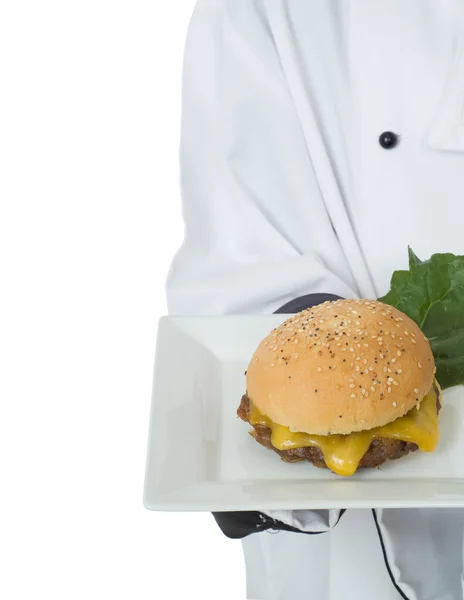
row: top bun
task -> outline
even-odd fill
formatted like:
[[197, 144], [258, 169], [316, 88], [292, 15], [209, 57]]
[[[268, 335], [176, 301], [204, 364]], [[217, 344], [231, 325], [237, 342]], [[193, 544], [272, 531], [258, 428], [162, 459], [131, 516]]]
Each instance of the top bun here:
[[394, 308], [376, 301], [360, 300], [340, 300], [325, 303], [292, 316], [263, 340], [254, 354], [247, 371], [247, 393], [252, 403], [274, 422], [288, 427], [293, 431], [322, 435], [347, 434], [384, 425], [402, 416], [419, 403], [432, 387], [435, 371], [434, 358], [429, 344], [419, 328], [410, 318]]

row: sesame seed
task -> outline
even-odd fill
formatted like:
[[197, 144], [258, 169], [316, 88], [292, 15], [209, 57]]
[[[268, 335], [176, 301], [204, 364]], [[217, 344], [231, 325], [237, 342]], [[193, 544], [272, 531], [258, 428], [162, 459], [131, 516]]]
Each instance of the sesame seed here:
[[355, 394], [351, 394], [351, 398], [354, 399], [356, 397]]
[[422, 367], [421, 363], [419, 361], [418, 363], [418, 368], [421, 369]]
[[398, 386], [399, 385], [397, 381], [395, 380], [393, 380], [393, 385]]
[[356, 371], [359, 371], [360, 369], [361, 368], [357, 365], [356, 367]]
[[349, 387], [351, 388], [355, 388], [355, 384], [351, 383]]
[[419, 394], [419, 389], [415, 388], [414, 389], [414, 393]]
[[354, 348], [351, 347], [349, 348], [350, 352], [354, 352]]
[[393, 364], [396, 362], [396, 358], [392, 358], [391, 361]]
[[391, 393], [392, 388], [389, 386], [387, 390], [389, 394], [390, 393]]
[[322, 368], [320, 367], [318, 367], [317, 370], [318, 372], [322, 372]]
[[356, 361], [360, 361], [362, 359], [359, 357], [360, 356], [356, 357]]
[[294, 341], [294, 344], [298, 344], [299, 342], [298, 338], [297, 340], [296, 338]]
[[393, 407], [396, 407], [398, 405], [396, 404], [398, 403], [394, 402], [392, 403]]
[[379, 321], [376, 323], [381, 326], [383, 325], [383, 322]]
[[399, 351], [397, 351], [397, 354], [400, 358], [401, 356], [401, 352]]
[[273, 367], [276, 365], [274, 363], [270, 363], [270, 366]]
[[375, 387], [373, 386], [372, 385], [370, 389], [374, 392], [375, 392]]
[[397, 372], [397, 374], [401, 374], [403, 371], [400, 369], [398, 369]]
[[406, 330], [405, 329], [404, 334], [407, 336], [409, 336], [409, 332]]
[[411, 342], [414, 344], [416, 344], [417, 343], [415, 339], [411, 338]]

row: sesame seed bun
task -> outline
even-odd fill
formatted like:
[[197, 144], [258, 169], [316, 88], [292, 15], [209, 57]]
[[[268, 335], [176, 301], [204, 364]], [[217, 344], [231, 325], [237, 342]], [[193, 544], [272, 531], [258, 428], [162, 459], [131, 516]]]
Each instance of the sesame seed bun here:
[[375, 301], [361, 300], [339, 300], [326, 303], [294, 315], [273, 331], [261, 342], [250, 363], [247, 372], [247, 393], [252, 403], [274, 422], [296, 431], [320, 435], [347, 434], [384, 425], [402, 416], [419, 403], [432, 387], [435, 370], [434, 359], [429, 343], [415, 323], [397, 309]]

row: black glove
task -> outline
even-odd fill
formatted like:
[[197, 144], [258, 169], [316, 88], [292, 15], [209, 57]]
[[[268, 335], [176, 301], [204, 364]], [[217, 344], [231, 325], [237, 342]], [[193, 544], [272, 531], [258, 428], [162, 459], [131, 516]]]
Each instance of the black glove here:
[[[257, 511], [240, 511], [236, 512], [216, 512], [212, 514], [224, 534], [228, 537], [234, 539], [243, 538], [251, 534], [270, 529], [275, 530], [280, 530], [310, 534], [318, 534], [324, 532], [302, 532], [298, 529], [294, 528]], [[327, 301], [335, 301], [341, 297], [329, 294], [310, 294], [296, 299], [286, 304], [276, 311], [276, 314], [294, 314]], [[341, 510], [339, 520], [345, 511]]]

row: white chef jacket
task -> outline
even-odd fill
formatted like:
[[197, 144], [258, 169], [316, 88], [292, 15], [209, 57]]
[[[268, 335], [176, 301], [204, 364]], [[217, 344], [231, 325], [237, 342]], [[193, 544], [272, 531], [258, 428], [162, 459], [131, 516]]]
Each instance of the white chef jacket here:
[[[186, 238], [171, 267], [167, 289], [171, 314], [271, 313], [290, 300], [309, 293], [323, 292], [348, 297], [376, 298], [387, 292], [392, 270], [407, 267], [407, 245], [422, 259], [436, 252], [464, 252], [464, 0], [199, 0], [189, 29], [184, 66], [181, 175]], [[264, 600], [374, 600], [462, 600], [464, 510], [377, 510], [378, 532], [371, 511], [347, 511], [336, 527], [333, 512], [298, 511], [279, 514], [280, 519], [308, 530], [330, 530], [319, 535], [265, 532], [249, 536], [244, 543], [249, 598]], [[398, 143], [392, 150], [381, 147], [378, 137], [387, 130], [397, 134]]]

